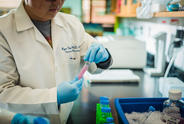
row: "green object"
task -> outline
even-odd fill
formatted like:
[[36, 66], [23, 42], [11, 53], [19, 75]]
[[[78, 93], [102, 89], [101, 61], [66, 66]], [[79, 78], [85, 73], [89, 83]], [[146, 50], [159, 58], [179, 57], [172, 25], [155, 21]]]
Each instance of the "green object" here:
[[83, 23], [85, 29], [87, 33], [88, 33], [93, 36], [102, 36], [103, 34], [103, 28], [101, 24], [97, 24], [87, 23]]
[[111, 109], [110, 108], [109, 104], [108, 107], [104, 107], [103, 109], [103, 113], [102, 111], [101, 104], [99, 103], [97, 103], [96, 108], [96, 124], [101, 124], [110, 123], [107, 121], [112, 120], [113, 121], [112, 113], [108, 111]]
[[121, 18], [117, 17], [115, 18], [114, 31], [115, 33], [119, 27], [119, 23], [120, 19]]
[[71, 8], [63, 8], [59, 11], [65, 13], [69, 14], [73, 13], [71, 11]]

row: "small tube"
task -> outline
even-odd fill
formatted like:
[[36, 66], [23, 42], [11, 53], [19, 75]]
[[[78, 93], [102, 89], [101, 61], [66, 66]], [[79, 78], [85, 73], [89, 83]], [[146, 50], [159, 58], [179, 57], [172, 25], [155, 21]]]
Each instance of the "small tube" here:
[[79, 81], [83, 76], [86, 71], [87, 71], [90, 64], [89, 62], [85, 62], [85, 63], [78, 76]]
[[140, 121], [140, 124], [144, 124], [147, 119], [149, 118], [153, 111], [154, 113], [155, 109], [153, 106], [150, 106], [149, 108], [149, 112], [145, 115], [147, 116], [143, 116], [145, 117]]

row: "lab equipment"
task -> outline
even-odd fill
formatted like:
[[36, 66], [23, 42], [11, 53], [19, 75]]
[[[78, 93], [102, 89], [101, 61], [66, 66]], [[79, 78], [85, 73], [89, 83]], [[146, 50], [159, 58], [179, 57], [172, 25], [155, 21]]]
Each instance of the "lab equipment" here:
[[147, 111], [147, 108], [148, 110], [149, 106], [153, 106], [156, 110], [157, 111], [162, 111], [163, 107], [161, 106], [163, 106], [163, 102], [168, 99], [166, 98], [117, 98], [113, 101], [115, 102], [115, 107], [118, 114], [119, 119], [119, 123], [128, 124], [129, 124], [129, 123], [125, 115], [125, 113], [138, 112], [142, 113]]
[[152, 0], [142, 0], [141, 2], [141, 6], [136, 9], [136, 14], [137, 18], [148, 18], [146, 19], [151, 18], [153, 17], [152, 6]]
[[[127, 36], [105, 36], [101, 37], [97, 37], [97, 41], [98, 39], [108, 50], [110, 52], [113, 59], [113, 63], [111, 67], [109, 68], [129, 68], [142, 69], [146, 64], [146, 43], [142, 41], [138, 40], [133, 37]], [[121, 53], [123, 54], [120, 54]]]
[[107, 123], [111, 123], [115, 120], [111, 117], [107, 117], [106, 119]]
[[179, 26], [176, 32], [176, 34], [175, 38], [171, 44], [169, 46], [168, 50], [169, 60], [170, 58], [169, 64], [166, 71], [165, 76], [166, 77], [167, 77], [171, 68], [173, 64], [178, 68], [181, 68], [179, 69], [184, 70], [183, 66], [184, 64], [183, 65], [183, 60], [182, 60], [184, 57], [183, 58], [184, 49], [183, 44], [184, 46], [184, 31], [183, 27]]
[[90, 64], [89, 62], [85, 62], [85, 63], [78, 76], [79, 81], [83, 76], [86, 71], [87, 71]]
[[105, 96], [101, 96], [100, 99], [100, 106], [101, 108], [110, 107], [109, 104], [110, 103], [109, 98]]
[[182, 97], [184, 97], [184, 82], [183, 82], [177, 78], [175, 77], [163, 77], [159, 79], [159, 91], [162, 95], [162, 97], [169, 97], [168, 93], [170, 89], [177, 89], [182, 91]]
[[178, 11], [179, 9], [179, 4], [178, 3], [176, 4], [168, 4], [167, 6], [167, 10], [170, 11]]
[[12, 122], [11, 120], [11, 124], [50, 124], [50, 121], [46, 118], [42, 117], [38, 117], [29, 115], [26, 115], [20, 114], [19, 113], [14, 116]]
[[113, 82], [117, 83], [121, 83], [125, 82], [128, 83], [126, 82], [138, 83], [140, 80], [139, 76], [135, 75], [131, 70], [127, 69], [109, 69], [111, 70], [107, 70], [99, 74], [93, 74], [93, 75], [87, 72], [85, 73], [84, 78], [90, 82], [93, 83], [113, 83]]
[[105, 96], [100, 96], [100, 101], [107, 100], [109, 100], [109, 98]]
[[111, 108], [109, 107], [101, 107], [102, 117], [105, 118], [106, 118], [106, 121], [109, 116], [110, 118]]
[[57, 97], [58, 107], [61, 104], [69, 102], [76, 100], [82, 88], [83, 80], [83, 79], [82, 77], [79, 81], [77, 76], [75, 79], [69, 82], [64, 82], [60, 83], [60, 84], [57, 89]]
[[182, 112], [184, 108], [184, 101], [182, 100], [181, 99], [182, 94], [181, 90], [178, 90], [172, 89], [170, 90], [169, 91], [169, 99], [165, 101], [164, 100], [163, 107], [163, 113], [161, 118], [164, 122], [169, 123], [180, 124], [182, 120], [183, 123], [184, 122], [184, 118], [183, 118], [184, 116]]
[[[175, 40], [171, 43], [169, 47], [168, 54], [170, 55], [169, 58], [170, 60], [164, 75], [164, 77], [161, 77], [159, 80], [159, 90], [163, 97], [168, 97], [168, 93], [170, 89], [177, 89], [182, 91], [182, 97], [184, 97], [184, 82], [183, 82], [179, 79], [176, 77], [168, 77], [169, 72], [172, 66], [175, 62], [176, 59], [180, 52], [184, 49], [180, 48], [183, 44], [179, 43], [182, 42], [183, 42], [184, 36], [184, 31], [180, 29], [177, 30], [177, 31]], [[177, 66], [181, 65], [178, 63], [176, 64], [175, 63], [175, 67], [177, 65]]]
[[109, 103], [109, 98], [107, 97], [100, 97], [100, 103], [97, 103], [96, 108], [96, 124], [113, 124], [114, 122], [114, 120], [112, 116], [110, 105], [106, 103]]
[[144, 124], [147, 119], [149, 118], [153, 111], [154, 113], [155, 109], [153, 106], [149, 106], [149, 110], [147, 111], [150, 111], [146, 114], [147, 115], [143, 117], [145, 118], [141, 119], [140, 124]]
[[167, 10], [170, 11], [178, 11], [180, 6], [179, 2], [180, 4], [180, 0], [171, 0], [167, 5]]
[[137, 11], [136, 15], [137, 13], [137, 18], [152, 18], [155, 12], [159, 12], [166, 11], [166, 6], [170, 0], [141, 0], [141, 6], [137, 8], [136, 13]]
[[167, 34], [163, 32], [162, 32], [154, 36], [155, 40], [156, 38], [156, 52], [154, 64], [156, 66], [153, 68], [146, 68], [143, 70], [152, 76], [163, 76], [164, 74], [164, 72], [166, 64], [165, 47], [166, 49], [166, 38]]
[[102, 44], [97, 43], [93, 43], [88, 50], [84, 58], [84, 61], [87, 61], [91, 63], [93, 62], [97, 63], [104, 62], [109, 58], [109, 54]]
[[102, 100], [100, 101], [101, 107], [101, 108], [104, 107], [109, 107], [109, 100]]

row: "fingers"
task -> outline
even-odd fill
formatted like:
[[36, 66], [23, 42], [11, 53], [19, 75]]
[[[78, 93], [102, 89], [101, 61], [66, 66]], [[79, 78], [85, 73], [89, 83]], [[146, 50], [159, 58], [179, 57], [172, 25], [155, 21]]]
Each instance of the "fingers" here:
[[79, 88], [81, 88], [83, 84], [83, 80], [85, 79], [82, 78], [76, 82], [76, 86]]
[[79, 88], [80, 86], [81, 88], [84, 80], [83, 77], [79, 80], [78, 81], [78, 77], [74, 77], [76, 78], [70, 82], [71, 84]]
[[89, 62], [95, 62], [96, 56], [99, 50], [100, 50], [100, 46], [97, 46], [93, 48], [90, 53]]
[[91, 44], [91, 45], [88, 50], [85, 57], [84, 56], [84, 61], [94, 62], [93, 59], [94, 61], [93, 57], [94, 59], [93, 55], [94, 57], [94, 51], [95, 53], [97, 49], [98, 51], [99, 44], [95, 43]]
[[108, 59], [109, 55], [107, 51], [103, 46], [103, 45], [95, 43], [94, 44], [93, 43], [87, 52], [85, 58], [84, 56], [84, 61], [94, 62], [97, 63], [105, 61]]
[[105, 61], [109, 58], [109, 54], [105, 48], [105, 47], [102, 46], [101, 51], [102, 49], [101, 53], [102, 57], [101, 56], [101, 61], [99, 62], [104, 62]]
[[68, 83], [72, 84], [78, 80], [79, 80], [78, 77], [77, 75], [73, 80]]
[[105, 52], [103, 48], [104, 47], [101, 47], [96, 56], [97, 60], [96, 58], [96, 63], [98, 63], [102, 61], [103, 61], [104, 52]]

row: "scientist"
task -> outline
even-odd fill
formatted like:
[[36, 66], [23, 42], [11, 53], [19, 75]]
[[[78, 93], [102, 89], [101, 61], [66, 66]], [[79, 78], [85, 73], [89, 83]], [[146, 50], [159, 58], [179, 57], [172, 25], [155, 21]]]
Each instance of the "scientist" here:
[[27, 122], [34, 122], [37, 116], [47, 117], [41, 119], [46, 120], [49, 118], [51, 124], [66, 123], [67, 119], [72, 108], [73, 103], [72, 101], [76, 100], [82, 88], [83, 83], [83, 79], [78, 80], [77, 76], [85, 60], [91, 62], [88, 72], [95, 73], [99, 72], [103, 69], [107, 69], [112, 63], [112, 58], [108, 51], [92, 37], [86, 33], [80, 21], [74, 16], [62, 13], [59, 12], [65, 0], [22, 0], [20, 6], [15, 10], [10, 11], [7, 15], [0, 17], [0, 107], [18, 114], [13, 114], [8, 117], [11, 121], [11, 123], [15, 124]]

